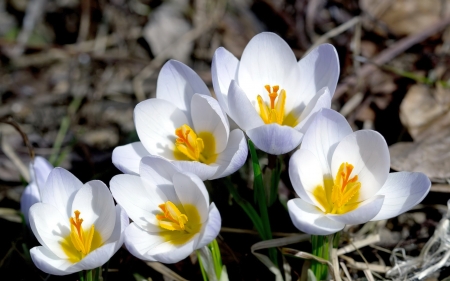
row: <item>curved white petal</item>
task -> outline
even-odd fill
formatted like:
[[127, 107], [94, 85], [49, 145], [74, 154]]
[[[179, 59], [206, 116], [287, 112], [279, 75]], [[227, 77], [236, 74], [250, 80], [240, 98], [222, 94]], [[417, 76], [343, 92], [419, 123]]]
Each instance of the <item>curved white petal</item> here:
[[157, 185], [173, 185], [172, 177], [176, 173], [181, 172], [172, 162], [161, 157], [157, 156], [147, 156], [142, 159], [139, 172], [141, 177], [142, 178]]
[[297, 65], [297, 61], [293, 52], [286, 42], [276, 34], [267, 32], [263, 32], [253, 37], [245, 48], [242, 55], [238, 71], [238, 82], [250, 101], [257, 106], [257, 95], [261, 95], [264, 100], [269, 101], [268, 94], [264, 87], [266, 84], [272, 86], [277, 85], [286, 90], [286, 107], [289, 107], [295, 99], [298, 92], [299, 69]]
[[355, 210], [348, 212], [344, 214], [328, 214], [327, 216], [331, 219], [340, 223], [352, 225], [365, 223], [374, 218], [378, 214], [381, 209], [385, 197], [381, 195], [377, 195], [361, 203]]
[[213, 134], [215, 141], [215, 153], [220, 153], [225, 149], [229, 135], [229, 128], [228, 123], [224, 114], [218, 102], [213, 98], [208, 96], [196, 94], [192, 97], [191, 108], [191, 116], [194, 129], [197, 135], [202, 132], [208, 132]]
[[184, 124], [191, 125], [188, 118], [185, 113], [169, 102], [165, 100], [157, 99], [150, 99], [141, 102], [134, 108], [134, 119], [137, 133], [143, 145], [148, 152], [153, 155], [158, 155], [173, 160], [175, 159], [174, 153], [176, 136], [175, 134], [175, 130]]
[[338, 143], [346, 136], [353, 132], [347, 121], [342, 115], [335, 111], [330, 109], [322, 109], [316, 116], [304, 136], [301, 145], [301, 149], [306, 149], [312, 152], [320, 162], [323, 175], [327, 175], [331, 176], [331, 159]]
[[237, 80], [237, 69], [239, 64], [239, 60], [233, 55], [223, 47], [219, 47], [215, 52], [212, 61], [211, 71], [212, 73], [212, 80], [215, 94], [219, 103], [226, 113], [229, 114], [228, 101], [227, 95], [230, 84], [232, 80]]
[[67, 216], [67, 219], [72, 216], [71, 209], [72, 202], [76, 192], [83, 186], [83, 183], [70, 172], [62, 168], [57, 167], [52, 170], [48, 177], [45, 185], [41, 189], [41, 202], [44, 203], [50, 204], [56, 207], [61, 214]]
[[200, 162], [194, 161], [173, 161], [172, 164], [178, 169], [183, 172], [188, 172], [197, 175], [200, 179], [204, 181], [205, 180], [211, 179], [215, 174], [219, 168], [219, 166], [215, 164], [212, 164], [208, 165]]
[[359, 191], [359, 196], [358, 203], [372, 197], [384, 184], [388, 175], [390, 167], [390, 158], [388, 148], [385, 139], [377, 132], [370, 130], [361, 130], [345, 136], [337, 146], [332, 157], [331, 171], [334, 179], [336, 178], [336, 174], [341, 164], [345, 162], [352, 164], [354, 168], [350, 176], [358, 175], [358, 180], [361, 184], [361, 188]]
[[245, 131], [264, 125], [263, 121], [258, 113], [255, 108], [256, 108], [257, 104], [252, 104], [244, 92], [234, 80], [232, 80], [229, 88], [228, 97], [229, 113], [231, 118], [235, 121], [237, 125]]
[[95, 230], [99, 232], [103, 241], [108, 240], [115, 226], [116, 215], [114, 203], [111, 193], [107, 186], [102, 182], [98, 180], [94, 180], [86, 183], [76, 194], [72, 206], [72, 217], [75, 211], [80, 211], [80, 218], [84, 219], [82, 225], [84, 229], [90, 229], [93, 224], [95, 226]]
[[124, 237], [124, 232], [126, 228], [129, 225], [130, 221], [128, 216], [125, 211], [120, 205], [116, 205], [115, 208], [116, 219], [115, 220], [115, 226], [113, 231], [111, 235], [108, 240], [104, 241], [104, 244], [115, 243], [116, 251], [122, 246]]
[[75, 265], [79, 270], [77, 271], [86, 270], [90, 270], [99, 267], [103, 265], [110, 260], [110, 259], [115, 253], [117, 251], [115, 243], [108, 243], [110, 244], [103, 245], [90, 253], [84, 258], [79, 262]]
[[198, 235], [194, 237], [186, 243], [181, 245], [174, 245], [169, 242], [166, 242], [160, 234], [147, 232], [138, 227], [135, 223], [131, 223], [127, 228], [125, 232], [125, 244], [129, 252], [138, 258], [149, 261], [159, 261], [165, 263], [175, 263], [189, 256], [195, 249], [195, 247], [198, 243]]
[[156, 217], [161, 211], [157, 205], [164, 203], [167, 199], [164, 193], [149, 182], [142, 181], [140, 177], [132, 175], [115, 175], [110, 182], [110, 190], [118, 204], [124, 209], [129, 217], [142, 228], [151, 231], [161, 231]]
[[139, 165], [142, 158], [151, 154], [145, 149], [145, 148], [141, 142], [135, 142], [125, 145], [116, 147], [113, 151], [112, 156], [112, 161], [116, 168], [118, 168], [121, 172], [131, 174], [139, 175]]
[[67, 258], [67, 256], [64, 252], [60, 242], [70, 235], [70, 230], [69, 219], [60, 213], [57, 208], [51, 205], [43, 203], [35, 203], [30, 209], [29, 215], [31, 228], [35, 236], [40, 243], [60, 258]]
[[294, 153], [290, 159], [289, 164], [289, 176], [293, 187], [298, 196], [307, 203], [315, 205], [322, 209], [320, 204], [317, 201], [312, 194], [314, 190], [317, 186], [324, 186], [324, 179], [320, 163], [317, 158], [313, 153], [308, 150], [304, 149], [299, 149]]
[[290, 217], [295, 227], [300, 230], [306, 233], [314, 235], [327, 235], [335, 233], [343, 229], [345, 224], [334, 221], [330, 219], [322, 212], [317, 208], [315, 206], [308, 203], [299, 198], [295, 198], [288, 201], [287, 205]]
[[28, 185], [27, 186], [23, 192], [20, 199], [20, 205], [21, 211], [24, 216], [26, 223], [29, 224], [29, 210], [32, 205], [41, 201], [38, 187], [35, 182], [33, 182]]
[[221, 225], [221, 217], [219, 212], [217, 208], [214, 203], [211, 203], [209, 210], [209, 217], [205, 227], [205, 229], [202, 236], [200, 241], [196, 248], [199, 249], [207, 245], [213, 241], [218, 235], [220, 231]]
[[173, 176], [173, 180], [175, 191], [177, 195], [180, 200], [182, 205], [188, 204], [196, 207], [201, 219], [201, 223], [203, 223], [208, 219], [209, 205], [209, 195], [203, 182], [195, 175], [187, 173], [178, 173]]
[[67, 275], [79, 271], [68, 259], [62, 259], [57, 256], [47, 248], [43, 246], [39, 246], [31, 249], [30, 254], [34, 264], [42, 271], [52, 275], [59, 275], [57, 276]]
[[305, 133], [308, 129], [317, 113], [322, 109], [329, 109], [331, 106], [331, 96], [327, 88], [322, 88], [313, 98], [302, 112], [300, 116], [300, 123], [294, 128], [303, 133]]
[[38, 187], [41, 188], [45, 183], [50, 173], [53, 169], [54, 167], [44, 158], [40, 156], [37, 156], [34, 160], [34, 162], [30, 163], [30, 174], [32, 181], [35, 181]]
[[407, 211], [422, 201], [428, 193], [431, 187], [431, 183], [427, 176], [422, 173], [412, 172], [398, 172], [396, 173], [390, 173], [383, 187], [378, 191], [377, 195], [384, 195], [385, 198], [381, 210], [372, 220], [376, 220], [389, 219]]
[[303, 103], [307, 104], [321, 88], [328, 87], [332, 97], [334, 94], [339, 76], [340, 69], [339, 68], [339, 59], [335, 48], [329, 44], [322, 44], [313, 50], [298, 62], [298, 67], [300, 73], [298, 77], [299, 81], [299, 87], [298, 91], [302, 94], [298, 96], [298, 100], [294, 104]]
[[210, 92], [205, 84], [198, 74], [185, 64], [175, 60], [169, 60], [162, 68], [159, 74], [157, 82], [156, 98], [165, 100], [173, 104], [187, 115], [189, 115], [192, 97], [195, 93], [210, 96]]
[[229, 137], [227, 146], [223, 152], [219, 154], [215, 164], [220, 165], [216, 173], [209, 179], [215, 179], [224, 177], [229, 175], [233, 173], [239, 169], [244, 165], [248, 155], [248, 149], [246, 139], [244, 133], [240, 129], [236, 129], [231, 132]]
[[258, 148], [263, 151], [267, 153], [275, 155], [279, 155], [287, 153], [293, 150], [298, 147], [304, 135], [291, 127], [285, 126], [281, 126], [277, 124], [268, 124], [246, 131], [247, 135]]

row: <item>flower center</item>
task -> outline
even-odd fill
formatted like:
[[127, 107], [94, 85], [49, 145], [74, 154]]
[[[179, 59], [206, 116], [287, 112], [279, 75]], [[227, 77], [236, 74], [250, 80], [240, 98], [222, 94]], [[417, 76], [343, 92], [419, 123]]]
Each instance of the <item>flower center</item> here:
[[281, 125], [283, 124], [284, 117], [284, 112], [286, 97], [286, 92], [283, 88], [278, 94], [279, 88], [278, 84], [270, 88], [270, 85], [265, 85], [265, 89], [267, 90], [270, 100], [270, 105], [267, 105], [259, 94], [257, 97], [259, 107], [260, 115], [262, 119], [266, 124], [277, 123]]
[[68, 257], [70, 261], [74, 263], [79, 261], [91, 252], [101, 246], [102, 240], [100, 234], [95, 230], [95, 226], [93, 224], [88, 230], [84, 230], [82, 226], [83, 220], [80, 216], [80, 211], [74, 211], [74, 217], [69, 218], [71, 230], [69, 237], [65, 237], [61, 244], [64, 251]]
[[175, 134], [177, 138], [175, 142], [176, 149], [175, 154], [175, 158], [178, 160], [189, 160], [201, 162], [207, 164], [214, 163], [217, 157], [217, 154], [215, 154], [215, 140], [213, 134], [209, 132], [202, 132], [197, 135], [194, 130], [190, 127], [185, 124], [175, 130]]
[[318, 186], [314, 189], [313, 194], [322, 207], [325, 213], [338, 214], [343, 214], [353, 210], [358, 206], [358, 202], [356, 202], [359, 196], [357, 196], [361, 187], [361, 184], [358, 180], [358, 176], [356, 175], [351, 178], [349, 178], [354, 168], [354, 166], [344, 161], [340, 166], [337, 174], [334, 180], [327, 178], [324, 179], [324, 187]]
[[159, 207], [163, 213], [162, 215], [158, 215], [155, 217], [159, 220], [159, 224], [161, 228], [172, 231], [185, 231], [189, 233], [192, 231], [186, 224], [188, 222], [188, 218], [185, 214], [181, 213], [179, 209], [171, 201], [167, 201], [163, 204], [160, 204]]

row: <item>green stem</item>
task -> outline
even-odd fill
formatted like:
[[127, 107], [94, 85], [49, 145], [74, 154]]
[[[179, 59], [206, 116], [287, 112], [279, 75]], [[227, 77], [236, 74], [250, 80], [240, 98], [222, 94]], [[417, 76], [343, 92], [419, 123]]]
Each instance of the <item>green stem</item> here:
[[[316, 235], [311, 235], [312, 250], [312, 254], [316, 256], [320, 257], [326, 260], [329, 260], [329, 243], [332, 243], [332, 239], [326, 236]], [[327, 271], [328, 269], [326, 264], [322, 264], [318, 262], [313, 260], [311, 263], [311, 269], [315, 276], [318, 281], [323, 280], [327, 278]]]
[[209, 245], [209, 249], [211, 250], [214, 266], [215, 271], [217, 279], [220, 280], [220, 278], [222, 271], [222, 265], [223, 267], [220, 250], [218, 243], [216, 239], [214, 239]]
[[92, 275], [93, 271], [92, 273], [93, 270], [87, 270], [86, 273], [86, 281], [93, 281], [93, 273]]
[[202, 275], [204, 281], [208, 281], [207, 273], [206, 272], [204, 268], [200, 254], [200, 253], [198, 250], [196, 251], [198, 260]]
[[[257, 204], [259, 208], [261, 219], [264, 229], [264, 235], [263, 239], [268, 240], [272, 239], [272, 235], [269, 218], [266, 200], [267, 200], [264, 186], [263, 179], [259, 162], [254, 145], [250, 139], [248, 142], [253, 167], [254, 177], [254, 190]], [[275, 248], [269, 248], [269, 257], [274, 264], [278, 266], [277, 256], [277, 252]]]

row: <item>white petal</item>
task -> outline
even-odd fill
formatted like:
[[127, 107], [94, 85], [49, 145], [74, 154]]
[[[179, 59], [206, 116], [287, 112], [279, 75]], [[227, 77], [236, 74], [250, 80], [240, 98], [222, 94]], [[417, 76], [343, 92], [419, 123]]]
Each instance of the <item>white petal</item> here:
[[289, 164], [289, 176], [293, 187], [298, 196], [307, 203], [322, 207], [317, 201], [312, 194], [314, 190], [317, 186], [324, 186], [324, 180], [320, 163], [317, 158], [313, 153], [308, 150], [304, 149], [299, 149], [294, 153], [290, 159]]
[[210, 96], [210, 92], [205, 84], [198, 74], [185, 64], [175, 60], [169, 60], [162, 68], [159, 74], [157, 82], [157, 89], [156, 98], [165, 100], [173, 104], [181, 110], [187, 115], [189, 115], [192, 96], [197, 93]]
[[300, 71], [299, 80], [299, 92], [303, 94], [298, 96], [300, 100], [295, 103], [303, 102], [307, 104], [320, 89], [321, 89], [327, 86], [332, 96], [334, 94], [339, 76], [339, 59], [335, 48], [329, 44], [323, 44], [312, 50], [312, 51], [305, 57], [298, 62], [298, 67]]
[[40, 156], [38, 156], [34, 159], [34, 163], [30, 163], [30, 172], [32, 180], [36, 181], [37, 186], [40, 188], [44, 185], [50, 173], [53, 169], [54, 167], [44, 158]]
[[309, 127], [317, 113], [322, 109], [329, 109], [331, 106], [331, 96], [327, 88], [323, 88], [318, 92], [314, 98], [310, 101], [306, 107], [302, 112], [300, 116], [300, 123], [294, 128], [303, 133], [307, 131]]
[[202, 236], [200, 241], [196, 248], [199, 249], [207, 245], [213, 241], [218, 235], [220, 231], [221, 227], [221, 217], [219, 212], [217, 208], [214, 203], [211, 203], [209, 210], [209, 217], [205, 227], [205, 229]]
[[141, 259], [151, 261], [159, 261], [163, 263], [175, 263], [189, 256], [195, 249], [195, 247], [198, 243], [198, 235], [194, 237], [186, 243], [181, 245], [174, 245], [169, 242], [166, 242], [162, 236], [156, 233], [150, 233], [143, 230], [133, 223], [127, 227], [125, 234], [125, 244], [130, 253]]
[[272, 86], [277, 85], [286, 90], [286, 106], [290, 106], [292, 98], [298, 93], [297, 82], [299, 78], [299, 70], [297, 65], [297, 61], [293, 52], [286, 42], [276, 34], [267, 32], [263, 32], [253, 37], [244, 50], [240, 62], [238, 72], [238, 82], [240, 86], [247, 95], [249, 100], [256, 106], [257, 102], [256, 98], [259, 94], [264, 100], [269, 101], [268, 94], [264, 87], [266, 84]]
[[205, 222], [208, 218], [209, 208], [209, 195], [203, 182], [195, 175], [187, 173], [178, 173], [173, 176], [173, 180], [175, 191], [183, 206], [184, 205], [189, 204], [196, 207], [198, 211], [201, 218], [201, 223]]
[[40, 202], [40, 196], [38, 186], [33, 182], [26, 187], [21, 196], [20, 201], [20, 205], [21, 211], [24, 216], [26, 223], [29, 224], [29, 210], [32, 205], [36, 203]]
[[376, 220], [389, 219], [407, 211], [422, 201], [428, 193], [431, 187], [431, 183], [427, 176], [421, 173], [405, 172], [399, 172], [397, 173], [390, 173], [383, 187], [378, 191], [377, 195], [384, 195], [385, 198], [381, 210], [372, 220]]
[[230, 85], [228, 95], [228, 104], [230, 113], [230, 117], [237, 123], [237, 125], [245, 131], [264, 125], [263, 121], [258, 113], [255, 108], [256, 108], [257, 104], [252, 105], [252, 104], [246, 95], [236, 82], [233, 80]]
[[228, 123], [224, 114], [220, 106], [217, 101], [213, 98], [208, 96], [203, 95], [195, 94], [192, 99], [191, 108], [192, 109], [191, 113], [192, 121], [194, 128], [193, 128], [197, 134], [197, 135], [202, 132], [207, 132], [212, 133], [215, 139], [215, 153], [219, 153], [223, 151], [226, 147], [229, 134], [229, 128]]
[[[156, 192], [157, 188], [148, 182], [142, 181], [140, 177], [132, 175], [116, 175], [111, 179], [110, 186], [111, 192], [119, 205], [123, 207], [129, 217], [142, 228], [151, 231], [160, 231], [159, 224], [155, 215], [161, 212], [158, 205], [164, 203], [167, 199], [162, 191]], [[155, 192], [151, 193], [153, 189]]]
[[68, 259], [62, 259], [57, 256], [48, 249], [42, 246], [38, 246], [31, 249], [30, 254], [34, 264], [42, 271], [52, 275], [59, 275], [57, 276], [67, 275], [78, 271]]
[[175, 139], [176, 140], [175, 130], [185, 124], [190, 125], [189, 120], [185, 113], [169, 102], [161, 99], [150, 99], [139, 103], [135, 108], [134, 113], [135, 126], [140, 140], [147, 151], [153, 155], [157, 155], [174, 160]]
[[256, 146], [261, 150], [267, 153], [275, 155], [279, 155], [287, 153], [293, 150], [298, 147], [304, 135], [291, 127], [285, 126], [281, 126], [277, 124], [268, 124], [249, 130], [246, 132], [248, 136]]
[[141, 142], [135, 142], [125, 145], [116, 147], [113, 151], [112, 156], [112, 162], [121, 172], [131, 174], [139, 175], [139, 165], [142, 158], [150, 154], [144, 147]]
[[219, 47], [215, 52], [212, 61], [211, 71], [212, 73], [212, 80], [215, 94], [220, 104], [227, 114], [229, 114], [228, 102], [228, 98], [227, 98], [229, 86], [232, 80], [236, 80], [237, 70], [239, 64], [239, 60], [233, 55], [223, 47]]
[[384, 184], [388, 175], [390, 167], [390, 158], [388, 148], [385, 139], [377, 132], [369, 130], [361, 130], [348, 135], [338, 144], [332, 157], [332, 165], [331, 167], [333, 178], [334, 179], [339, 168], [342, 163], [347, 162], [353, 165], [354, 169], [350, 176], [358, 175], [358, 180], [361, 184], [361, 188], [359, 192], [359, 198], [358, 202], [365, 200], [373, 196]]
[[217, 159], [215, 164], [219, 165], [219, 168], [215, 174], [211, 179], [215, 179], [224, 177], [229, 175], [235, 172], [239, 169], [244, 165], [248, 155], [248, 149], [246, 139], [244, 134], [240, 129], [236, 129], [231, 132], [226, 149], [220, 154]]
[[124, 237], [124, 232], [126, 228], [129, 224], [129, 218], [126, 213], [124, 209], [119, 205], [116, 205], [115, 208], [116, 217], [115, 222], [115, 226], [113, 232], [109, 238], [108, 240], [104, 241], [104, 244], [115, 243], [116, 251], [122, 246]]
[[181, 172], [172, 162], [165, 159], [161, 157], [155, 156], [147, 156], [142, 159], [139, 173], [142, 178], [157, 185], [173, 185], [172, 178], [175, 173]]
[[377, 195], [363, 202], [354, 210], [341, 215], [328, 214], [327, 216], [331, 219], [335, 221], [340, 223], [352, 225], [365, 223], [374, 218], [379, 212], [382, 206], [384, 198], [385, 197], [381, 195]]
[[101, 266], [108, 262], [113, 255], [115, 254], [118, 249], [116, 249], [116, 245], [113, 243], [108, 243], [110, 244], [103, 245], [90, 253], [84, 258], [79, 262], [75, 266], [80, 270], [78, 271], [85, 270], [90, 270]]
[[331, 176], [331, 159], [338, 143], [346, 136], [352, 133], [352, 130], [346, 119], [342, 115], [335, 111], [330, 109], [324, 109], [317, 113], [317, 114], [310, 126], [308, 130], [305, 134], [301, 145], [301, 149], [306, 149], [312, 152], [317, 158], [320, 161], [323, 175], [327, 175]]
[[70, 230], [69, 219], [60, 213], [54, 206], [43, 203], [35, 203], [30, 209], [29, 215], [31, 228], [35, 236], [40, 243], [51, 251], [60, 258], [67, 258], [67, 256], [64, 252], [60, 242], [70, 235]]
[[215, 174], [219, 168], [219, 166], [215, 164], [212, 164], [208, 165], [195, 161], [172, 161], [173, 165], [179, 170], [184, 172], [188, 172], [196, 175], [202, 180], [207, 180], [212, 178]]
[[340, 223], [332, 220], [326, 217], [319, 209], [312, 205], [306, 202], [299, 198], [289, 200], [287, 204], [290, 217], [295, 227], [300, 230], [306, 233], [314, 235], [327, 235], [335, 233], [343, 229], [345, 224]]
[[76, 192], [83, 186], [83, 183], [70, 172], [62, 168], [56, 168], [51, 171], [45, 185], [41, 189], [41, 199], [43, 203], [51, 204], [57, 208], [60, 213], [67, 216], [67, 219], [72, 216], [71, 210], [72, 202]]
[[72, 206], [72, 216], [74, 216], [74, 212], [78, 210], [80, 212], [80, 216], [83, 220], [83, 229], [90, 229], [93, 224], [95, 225], [95, 230], [99, 232], [102, 238], [102, 241], [109, 239], [114, 228], [116, 217], [114, 202], [110, 191], [104, 183], [98, 180], [94, 180], [86, 183], [76, 194]]

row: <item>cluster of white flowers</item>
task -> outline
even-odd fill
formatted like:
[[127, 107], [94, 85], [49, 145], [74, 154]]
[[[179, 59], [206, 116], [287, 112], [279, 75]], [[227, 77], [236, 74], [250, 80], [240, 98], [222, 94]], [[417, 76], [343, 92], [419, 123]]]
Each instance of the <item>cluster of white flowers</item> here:
[[[98, 180], [83, 184], [67, 170], [53, 167], [42, 158], [36, 158], [31, 167], [32, 180], [22, 196], [22, 210], [41, 246], [31, 249], [31, 256], [37, 267], [48, 273], [60, 275], [102, 266], [119, 248], [123, 242], [130, 253], [143, 260], [171, 263], [177, 262], [214, 240], [220, 231], [221, 218], [202, 181], [228, 176], [243, 166], [248, 154], [246, 135], [260, 149], [270, 154], [281, 155], [299, 148], [292, 156], [289, 163], [289, 173], [292, 184], [299, 198], [288, 201], [289, 213], [293, 223], [299, 230], [312, 234], [325, 235], [340, 231], [345, 225], [390, 218], [408, 210], [421, 201], [430, 189], [430, 180], [421, 173], [402, 172], [389, 174], [390, 159], [386, 142], [379, 133], [369, 130], [353, 131], [343, 116], [330, 109], [339, 74], [339, 60], [334, 46], [327, 44], [320, 45], [299, 62], [285, 41], [273, 33], [262, 33], [255, 36], [245, 48], [240, 61], [224, 48], [219, 48], [213, 56], [212, 75], [216, 99], [212, 96], [204, 82], [193, 70], [178, 61], [170, 60], [162, 68], [158, 78], [156, 97], [139, 103], [134, 109], [134, 120], [140, 142], [118, 147], [113, 151], [112, 161], [123, 173], [112, 178], [109, 191], [106, 185]], [[240, 128], [231, 130], [230, 123]]]

